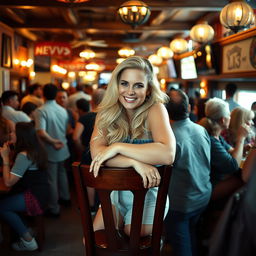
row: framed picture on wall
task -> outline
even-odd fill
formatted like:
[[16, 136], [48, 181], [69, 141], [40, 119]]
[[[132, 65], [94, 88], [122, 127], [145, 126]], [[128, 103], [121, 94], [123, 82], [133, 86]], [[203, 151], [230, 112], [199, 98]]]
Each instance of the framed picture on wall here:
[[8, 35], [4, 33], [2, 35], [2, 50], [1, 57], [2, 55], [1, 62], [1, 66], [5, 68], [11, 68], [12, 66], [12, 47], [11, 36]]

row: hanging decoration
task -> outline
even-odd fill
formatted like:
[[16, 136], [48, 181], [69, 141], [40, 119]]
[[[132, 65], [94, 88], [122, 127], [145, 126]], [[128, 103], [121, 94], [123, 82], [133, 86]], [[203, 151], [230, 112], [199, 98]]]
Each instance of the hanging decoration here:
[[253, 9], [246, 3], [242, 1], [236, 1], [231, 3], [230, 3], [223, 8], [220, 14], [220, 21], [223, 26], [230, 29], [235, 33], [243, 29], [251, 27], [249, 26], [253, 24], [254, 24], [255, 18]]
[[140, 1], [127, 1], [120, 6], [118, 10], [118, 13], [121, 19], [125, 24], [129, 24], [130, 25], [134, 28], [139, 25], [146, 23], [149, 18], [151, 12], [150, 9], [144, 2]]

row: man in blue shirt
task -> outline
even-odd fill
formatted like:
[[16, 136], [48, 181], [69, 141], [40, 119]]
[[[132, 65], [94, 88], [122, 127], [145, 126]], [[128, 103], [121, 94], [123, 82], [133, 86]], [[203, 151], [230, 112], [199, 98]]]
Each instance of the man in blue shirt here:
[[196, 238], [195, 233], [196, 225], [201, 214], [208, 204], [211, 194], [210, 171], [210, 139], [206, 130], [202, 127], [189, 120], [189, 101], [187, 95], [181, 90], [172, 90], [169, 95], [171, 100], [167, 105], [167, 110], [169, 114], [171, 124], [177, 143], [175, 160], [173, 166], [173, 170], [169, 190], [170, 207], [169, 212], [166, 218], [166, 228], [167, 238], [171, 245], [175, 256], [196, 256]]
[[36, 117], [35, 121], [36, 127], [38, 134], [44, 142], [45, 146], [48, 156], [48, 167], [47, 172], [50, 191], [50, 198], [49, 202], [47, 215], [53, 217], [58, 217], [60, 213], [60, 207], [58, 202], [70, 202], [70, 196], [67, 176], [65, 167], [64, 166], [64, 161], [70, 156], [69, 151], [67, 145], [67, 141], [66, 136], [68, 121], [68, 115], [66, 110], [62, 107], [56, 103], [55, 99], [57, 92], [57, 87], [53, 84], [46, 84], [43, 89], [43, 93], [46, 100], [44, 104], [36, 110]]
[[8, 90], [8, 91], [3, 92], [2, 97], [2, 101], [3, 105], [2, 110], [2, 114], [4, 118], [11, 121], [16, 124], [18, 122], [30, 122], [31, 120], [29, 116], [25, 113], [17, 110], [19, 106], [18, 93], [12, 90]]

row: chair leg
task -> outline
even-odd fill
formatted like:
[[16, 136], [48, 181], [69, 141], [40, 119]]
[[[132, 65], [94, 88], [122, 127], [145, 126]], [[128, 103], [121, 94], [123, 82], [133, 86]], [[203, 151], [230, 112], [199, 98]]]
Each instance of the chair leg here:
[[38, 250], [41, 251], [42, 251], [45, 239], [45, 232], [44, 219], [43, 215], [40, 215], [35, 217], [35, 225], [37, 230], [36, 235], [36, 239], [38, 243]]

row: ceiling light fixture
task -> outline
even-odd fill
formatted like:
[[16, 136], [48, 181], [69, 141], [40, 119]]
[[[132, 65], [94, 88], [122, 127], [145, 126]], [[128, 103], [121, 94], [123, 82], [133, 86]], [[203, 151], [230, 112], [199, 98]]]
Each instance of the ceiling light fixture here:
[[168, 47], [164, 46], [160, 48], [159, 48], [157, 52], [157, 55], [162, 58], [164, 59], [168, 59], [172, 58], [174, 54], [173, 51]]
[[253, 9], [246, 3], [242, 1], [235, 1], [231, 3], [230, 3], [223, 8], [220, 14], [220, 21], [223, 26], [230, 29], [235, 33], [236, 33], [240, 30], [247, 28], [254, 23], [255, 18]]
[[177, 39], [172, 40], [170, 44], [170, 47], [173, 52], [177, 54], [180, 54], [188, 50], [188, 44], [186, 40], [181, 38], [177, 38]]
[[153, 54], [149, 56], [148, 59], [152, 65], [157, 66], [161, 65], [163, 61], [163, 59], [159, 56], [155, 54]]
[[118, 50], [118, 54], [122, 57], [126, 58], [134, 55], [135, 53], [135, 52], [132, 48], [128, 47], [123, 47], [125, 48], [120, 48], [122, 49]]
[[118, 13], [121, 19], [125, 24], [129, 24], [130, 25], [134, 28], [139, 25], [141, 25], [147, 22], [151, 12], [150, 9], [144, 2], [140, 1], [128, 1], [124, 3], [118, 8]]
[[206, 43], [212, 40], [214, 36], [214, 29], [206, 22], [202, 22], [202, 23], [195, 25], [191, 28], [190, 32], [190, 36], [193, 41], [200, 43]]
[[119, 64], [125, 60], [125, 58], [117, 58], [116, 61], [117, 64]]
[[79, 56], [82, 58], [89, 59], [94, 58], [96, 54], [95, 53], [95, 52], [89, 49], [87, 49], [79, 53]]

